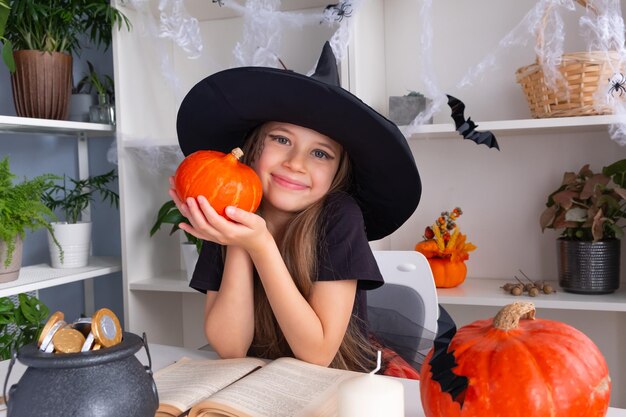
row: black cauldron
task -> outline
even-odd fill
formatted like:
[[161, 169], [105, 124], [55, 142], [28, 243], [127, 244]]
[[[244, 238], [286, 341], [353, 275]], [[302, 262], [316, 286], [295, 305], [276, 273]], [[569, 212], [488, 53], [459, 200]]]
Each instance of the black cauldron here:
[[10, 388], [7, 405], [7, 417], [57, 417], [64, 416], [87, 417], [154, 417], [158, 404], [158, 396], [152, 375], [151, 364], [143, 366], [134, 354], [144, 345], [150, 363], [150, 357], [146, 340], [134, 334], [124, 332], [122, 342], [114, 346], [93, 351], [67, 354], [46, 353], [39, 350], [35, 344], [26, 345], [19, 350], [16, 358], [28, 367], [18, 383]]

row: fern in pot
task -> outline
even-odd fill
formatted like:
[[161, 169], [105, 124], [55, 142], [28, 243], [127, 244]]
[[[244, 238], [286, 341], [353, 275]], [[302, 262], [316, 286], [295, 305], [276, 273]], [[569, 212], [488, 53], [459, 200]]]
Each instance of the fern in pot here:
[[546, 208], [539, 219], [542, 229], [550, 228], [563, 231], [557, 242], [559, 283], [565, 291], [584, 294], [601, 294], [613, 292], [619, 288], [620, 250], [620, 240], [624, 233], [624, 225], [623, 221], [626, 217], [626, 158], [603, 168], [601, 173], [594, 173], [587, 164], [581, 168], [578, 173], [566, 172], [560, 187], [549, 195]]
[[[44, 192], [43, 199], [44, 204], [52, 210], [59, 211], [64, 221], [51, 223], [52, 233], [48, 235], [52, 268], [70, 268], [83, 267], [87, 265], [91, 244], [91, 235], [92, 225], [91, 221], [82, 221], [82, 215], [84, 211], [95, 198], [97, 193], [100, 197], [102, 202], [107, 202], [112, 206], [119, 208], [119, 195], [109, 187], [118, 178], [114, 169], [104, 174], [96, 176], [90, 176], [84, 179], [75, 179], [64, 175], [60, 180], [53, 184]], [[58, 240], [60, 247], [53, 244], [53, 237]]]
[[[17, 279], [21, 265], [23, 240], [26, 230], [48, 229], [51, 233], [52, 229], [50, 223], [51, 219], [55, 219], [55, 215], [41, 200], [43, 192], [51, 185], [56, 177], [50, 174], [46, 174], [22, 181], [14, 184], [15, 175], [10, 170], [9, 160], [6, 156], [0, 163], [0, 282], [7, 282]], [[55, 239], [51, 235], [52, 243], [56, 246]]]

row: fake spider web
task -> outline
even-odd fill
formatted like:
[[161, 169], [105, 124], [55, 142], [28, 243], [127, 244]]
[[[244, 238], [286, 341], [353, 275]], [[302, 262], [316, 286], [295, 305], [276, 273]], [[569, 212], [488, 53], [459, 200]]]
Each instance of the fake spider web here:
[[[238, 67], [246, 65], [280, 67], [278, 57], [285, 28], [325, 24], [335, 28], [330, 42], [338, 61], [343, 61], [350, 37], [350, 18], [358, 13], [363, 0], [343, 1], [320, 8], [318, 13], [308, 14], [280, 11], [281, 0], [248, 0], [243, 4], [233, 0], [207, 0], [206, 7], [223, 7], [231, 9], [243, 18], [243, 32], [232, 52]], [[522, 47], [534, 42], [538, 30], [542, 29], [542, 19], [547, 19], [543, 36], [550, 40], [534, 51], [544, 65], [547, 83], [558, 83], [561, 76], [558, 70], [565, 36], [563, 16], [574, 11], [578, 7], [574, 0], [538, 0], [536, 4], [512, 30], [498, 42], [497, 46], [477, 64], [469, 68], [456, 84], [456, 89], [461, 90], [474, 84], [490, 72], [497, 70], [502, 60], [498, 58], [505, 50]], [[616, 89], [612, 94], [599, 89], [595, 101], [599, 106], [608, 105], [616, 115], [626, 116], [626, 103], [618, 98], [622, 94], [626, 96], [619, 82], [626, 59], [624, 36], [625, 31], [619, 0], [594, 0], [589, 2], [594, 7], [578, 20], [589, 50], [604, 51], [616, 51], [620, 59], [613, 70]], [[140, 12], [132, 30], [151, 40], [145, 44], [158, 48], [168, 39], [190, 59], [195, 59], [204, 51], [198, 20], [190, 15], [185, 8], [182, 0], [160, 0], [158, 18], [150, 11], [146, 0], [127, 0], [124, 4]], [[420, 64], [424, 95], [432, 99], [430, 103], [409, 125], [404, 132], [408, 137], [440, 111], [447, 111], [447, 99], [438, 82], [433, 65], [433, 55], [432, 0], [421, 0], [416, 27], [421, 29], [417, 38], [421, 59]], [[150, 138], [124, 138], [139, 144], [132, 150], [147, 168], [155, 171], [170, 170], [182, 159], [182, 153], [166, 147], [149, 146]], [[176, 97], [182, 97], [185, 93], [181, 88], [181, 83], [166, 53], [162, 53], [160, 70]], [[614, 123], [609, 128], [610, 137], [621, 145], [626, 144], [626, 123]], [[115, 163], [117, 159], [115, 149], [109, 151], [109, 161]], [[314, 65], [307, 74], [314, 73]]]

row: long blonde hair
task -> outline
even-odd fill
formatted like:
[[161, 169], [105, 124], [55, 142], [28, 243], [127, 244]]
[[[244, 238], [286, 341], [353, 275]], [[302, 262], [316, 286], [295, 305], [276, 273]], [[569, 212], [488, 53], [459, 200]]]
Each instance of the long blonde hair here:
[[[316, 271], [319, 241], [324, 232], [323, 217], [326, 198], [333, 192], [347, 191], [351, 183], [351, 167], [349, 157], [343, 149], [338, 169], [329, 189], [325, 196], [310, 206], [298, 213], [286, 227], [281, 241], [277, 243], [288, 270], [301, 294], [307, 299], [318, 272]], [[251, 348], [253, 354], [262, 357], [272, 359], [284, 356], [294, 356], [275, 318], [261, 283], [255, 273], [255, 333]], [[369, 371], [375, 367], [375, 351], [364, 333], [366, 326], [357, 316], [353, 315], [350, 321], [345, 335], [338, 351], [329, 367], [359, 371]], [[258, 158], [263, 149], [265, 131], [262, 124], [250, 134], [243, 148], [244, 154], [244, 162], [250, 165]]]

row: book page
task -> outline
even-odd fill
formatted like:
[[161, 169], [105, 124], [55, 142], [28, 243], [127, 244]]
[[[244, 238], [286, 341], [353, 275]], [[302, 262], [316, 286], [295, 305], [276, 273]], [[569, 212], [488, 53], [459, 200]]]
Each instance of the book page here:
[[[232, 410], [238, 410], [238, 415], [254, 417], [318, 417], [337, 416], [337, 389], [340, 382], [362, 374], [355, 372], [334, 369], [314, 365], [291, 358], [280, 358], [213, 395], [210, 399], [203, 401], [192, 409], [190, 416], [204, 417], [214, 415], [231, 415]], [[231, 413], [216, 413], [218, 409], [231, 411]]]
[[154, 376], [159, 398], [159, 411], [169, 414], [178, 411], [176, 415], [185, 411], [198, 402], [225, 387], [266, 363], [266, 361], [254, 358], [211, 360], [192, 360], [188, 358], [183, 358], [175, 363], [156, 372]]

